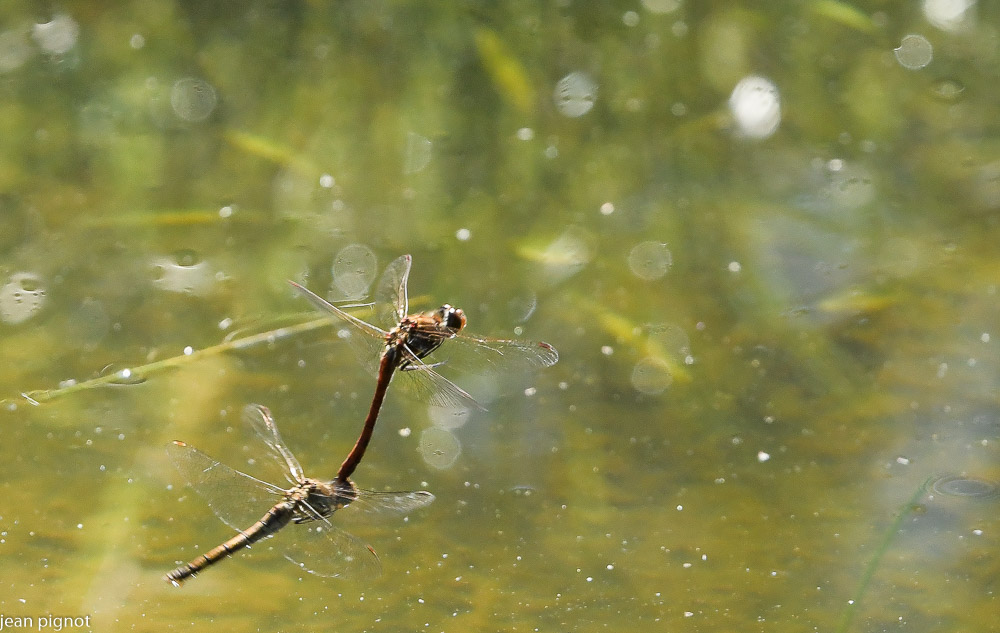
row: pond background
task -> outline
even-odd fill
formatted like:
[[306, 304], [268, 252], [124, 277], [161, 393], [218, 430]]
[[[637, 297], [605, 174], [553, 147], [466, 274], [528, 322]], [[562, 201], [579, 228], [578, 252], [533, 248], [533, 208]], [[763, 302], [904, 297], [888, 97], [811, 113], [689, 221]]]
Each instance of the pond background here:
[[[6, 616], [91, 616], [92, 630], [428, 630], [613, 630], [770, 631], [995, 630], [998, 584], [1000, 385], [998, 302], [1000, 239], [1000, 38], [997, 6], [967, 2], [582, 2], [431, 5], [400, 2], [12, 2], [0, 8], [0, 381], [0, 613]], [[161, 576], [233, 534], [183, 482], [164, 456], [165, 443], [179, 438], [236, 467], [250, 471], [238, 413], [248, 401], [268, 405], [308, 475], [331, 477], [356, 436], [374, 383], [329, 326], [242, 349], [198, 354], [227, 340], [317, 318], [284, 282], [292, 278], [333, 299], [357, 299], [384, 264], [412, 252], [411, 307], [462, 306], [475, 333], [550, 341], [561, 353], [555, 367], [506, 380], [453, 375], [490, 407], [457, 429], [435, 427], [426, 407], [391, 389], [370, 451], [354, 479], [364, 488], [432, 490], [438, 499], [407, 519], [349, 526], [381, 553], [384, 575], [369, 585], [303, 575], [274, 552], [284, 533], [174, 589]], [[186, 354], [194, 359], [116, 385], [25, 396]]]

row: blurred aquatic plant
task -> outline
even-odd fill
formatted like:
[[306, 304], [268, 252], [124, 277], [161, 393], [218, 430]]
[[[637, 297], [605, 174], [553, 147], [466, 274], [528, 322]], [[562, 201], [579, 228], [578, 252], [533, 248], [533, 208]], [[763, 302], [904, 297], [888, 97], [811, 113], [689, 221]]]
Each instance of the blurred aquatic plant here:
[[[226, 340], [222, 343], [198, 350], [187, 347], [181, 354], [145, 364], [105, 373], [99, 377], [79, 382], [72, 380], [65, 381], [59, 388], [27, 391], [20, 394], [21, 398], [35, 406], [70, 394], [105, 386], [115, 386], [140, 384], [152, 375], [166, 370], [183, 366], [224, 353], [247, 349], [263, 344], [270, 344], [279, 340], [331, 325], [334, 321], [324, 317]], [[17, 398], [9, 398], [0, 401], [0, 407], [14, 410], [17, 406]]]
[[550, 283], [554, 284], [574, 275], [584, 268], [593, 257], [594, 249], [594, 240], [590, 233], [578, 226], [570, 226], [563, 233], [546, 245], [541, 245], [533, 243], [523, 243], [518, 248], [518, 253], [523, 259], [537, 263], [543, 266], [546, 280]]
[[899, 531], [903, 521], [918, 508], [918, 503], [925, 494], [930, 483], [939, 477], [931, 476], [924, 480], [909, 499], [900, 506], [896, 513], [896, 517], [886, 529], [878, 546], [862, 573], [860, 581], [843, 612], [840, 623], [836, 629], [836, 633], [845, 633], [849, 630], [858, 611], [859, 606], [882, 560]]
[[615, 340], [636, 350], [641, 359], [637, 369], [642, 383], [647, 384], [650, 376], [660, 376], [654, 383], [661, 384], [665, 375], [670, 377], [664, 388], [672, 383], [686, 384], [692, 382], [692, 377], [686, 366], [692, 361], [683, 330], [674, 325], [642, 325], [635, 323], [618, 311], [611, 309], [583, 296], [572, 295], [571, 302], [577, 310], [591, 317]]
[[259, 135], [244, 131], [231, 129], [224, 132], [223, 137], [230, 145], [246, 153], [280, 165], [292, 167], [306, 173], [319, 173], [320, 169], [313, 163], [291, 148]]
[[871, 17], [859, 9], [847, 3], [834, 0], [820, 0], [811, 4], [810, 8], [815, 15], [863, 33], [874, 34], [878, 28]]
[[482, 28], [475, 32], [475, 44], [481, 62], [500, 95], [522, 112], [528, 112], [535, 101], [534, 90], [524, 67], [505, 45], [498, 34], [493, 30]]

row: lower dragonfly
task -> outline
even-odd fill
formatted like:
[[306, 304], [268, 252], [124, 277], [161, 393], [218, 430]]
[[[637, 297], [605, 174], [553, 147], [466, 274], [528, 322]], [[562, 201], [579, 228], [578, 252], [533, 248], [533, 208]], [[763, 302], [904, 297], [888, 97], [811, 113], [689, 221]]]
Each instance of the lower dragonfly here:
[[[185, 580], [208, 567], [261, 540], [272, 536], [290, 523], [301, 525], [304, 529], [296, 530], [282, 547], [285, 557], [305, 571], [319, 576], [370, 579], [381, 574], [381, 564], [375, 550], [359, 538], [333, 525], [329, 518], [336, 511], [402, 515], [427, 505], [435, 499], [428, 491], [396, 492], [377, 492], [360, 489], [353, 482], [336, 480], [328, 482], [306, 477], [297, 460], [282, 441], [275, 422], [268, 409], [261, 405], [248, 405], [242, 417], [254, 429], [256, 438], [262, 445], [254, 456], [279, 467], [292, 487], [286, 489], [235, 470], [183, 442], [175, 441], [166, 450], [176, 468], [205, 500], [219, 519], [239, 533], [215, 548], [166, 574], [164, 580], [178, 586]], [[270, 509], [261, 516], [260, 511], [269, 505]]]

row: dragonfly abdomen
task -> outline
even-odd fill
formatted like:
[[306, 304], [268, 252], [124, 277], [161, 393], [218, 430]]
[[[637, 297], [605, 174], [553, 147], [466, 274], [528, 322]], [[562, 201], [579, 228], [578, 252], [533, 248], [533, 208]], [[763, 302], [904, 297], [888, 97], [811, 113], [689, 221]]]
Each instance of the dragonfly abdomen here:
[[274, 506], [259, 520], [250, 527], [204, 554], [166, 574], [164, 580], [176, 585], [209, 566], [231, 556], [237, 552], [276, 532], [288, 524], [294, 516], [295, 502], [285, 501]]

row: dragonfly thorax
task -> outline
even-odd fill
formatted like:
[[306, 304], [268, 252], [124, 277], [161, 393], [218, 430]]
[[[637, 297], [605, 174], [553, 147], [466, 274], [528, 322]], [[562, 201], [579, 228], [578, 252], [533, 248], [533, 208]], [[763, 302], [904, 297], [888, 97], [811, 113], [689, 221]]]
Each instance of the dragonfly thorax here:
[[346, 485], [333, 483], [328, 483], [307, 477], [303, 482], [286, 493], [286, 498], [295, 505], [296, 511], [295, 523], [302, 523], [327, 517], [346, 506], [357, 498], [357, 489], [351, 481]]
[[386, 351], [391, 349], [406, 350], [399, 361], [399, 369], [406, 369], [415, 358], [422, 359], [439, 347], [444, 340], [454, 337], [465, 325], [466, 318], [462, 310], [446, 304], [440, 308], [424, 313], [407, 316], [395, 327], [386, 334]]

